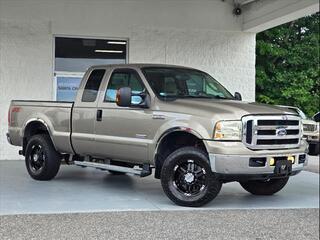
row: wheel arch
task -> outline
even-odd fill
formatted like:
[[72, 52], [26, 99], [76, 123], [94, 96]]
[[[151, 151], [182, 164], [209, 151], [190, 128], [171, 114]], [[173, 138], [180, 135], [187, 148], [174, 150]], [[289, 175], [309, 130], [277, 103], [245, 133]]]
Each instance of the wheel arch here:
[[207, 147], [200, 134], [190, 128], [182, 127], [175, 127], [165, 131], [160, 137], [156, 145], [154, 158], [155, 168], [155, 178], [160, 178], [162, 165], [165, 160], [171, 153], [179, 148], [187, 146], [195, 146], [199, 148], [208, 154]]
[[39, 118], [32, 118], [34, 119], [30, 119], [26, 122], [25, 126], [22, 131], [22, 135], [23, 141], [22, 145], [23, 147], [22, 152], [24, 156], [25, 154], [27, 144], [31, 137], [37, 134], [46, 134], [49, 136], [54, 147], [56, 149], [55, 144], [54, 146], [54, 141], [52, 140], [51, 131], [47, 123], [43, 120]]

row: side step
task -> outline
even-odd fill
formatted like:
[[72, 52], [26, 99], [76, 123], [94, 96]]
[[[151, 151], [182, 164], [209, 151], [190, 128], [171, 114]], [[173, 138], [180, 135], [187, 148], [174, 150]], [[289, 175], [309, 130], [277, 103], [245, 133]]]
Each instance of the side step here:
[[144, 164], [142, 169], [140, 168], [133, 168], [120, 166], [107, 164], [98, 163], [85, 161], [74, 161], [74, 164], [78, 166], [87, 167], [91, 167], [102, 170], [110, 170], [120, 172], [129, 173], [143, 177], [150, 175], [152, 172], [149, 164]]

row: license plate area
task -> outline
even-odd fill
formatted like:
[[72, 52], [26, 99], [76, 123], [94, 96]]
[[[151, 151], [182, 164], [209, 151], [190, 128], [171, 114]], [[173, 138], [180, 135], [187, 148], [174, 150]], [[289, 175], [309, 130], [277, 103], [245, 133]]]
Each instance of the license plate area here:
[[289, 175], [292, 171], [292, 162], [287, 160], [277, 160], [275, 164], [274, 173], [278, 175]]

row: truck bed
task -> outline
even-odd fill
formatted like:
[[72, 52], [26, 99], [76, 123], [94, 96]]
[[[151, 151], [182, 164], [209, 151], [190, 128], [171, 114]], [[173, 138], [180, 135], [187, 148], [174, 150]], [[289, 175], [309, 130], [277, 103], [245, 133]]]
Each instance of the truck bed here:
[[12, 100], [11, 102], [8, 119], [9, 121], [9, 130], [10, 140], [13, 145], [22, 146], [24, 133], [27, 127], [31, 122], [35, 122], [44, 124], [50, 133], [50, 135], [57, 150], [62, 153], [71, 153], [72, 149], [70, 139], [71, 129], [71, 115], [74, 102], [43, 101], [27, 100]]

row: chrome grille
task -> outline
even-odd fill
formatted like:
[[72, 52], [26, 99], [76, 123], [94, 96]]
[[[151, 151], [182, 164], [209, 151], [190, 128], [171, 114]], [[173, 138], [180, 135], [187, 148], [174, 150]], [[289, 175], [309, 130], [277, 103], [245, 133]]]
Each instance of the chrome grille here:
[[295, 148], [299, 146], [302, 132], [301, 129], [301, 124], [300, 117], [292, 115], [267, 116], [246, 116], [242, 118], [243, 124], [243, 142], [248, 148], [257, 150], [262, 149], [280, 149]]

